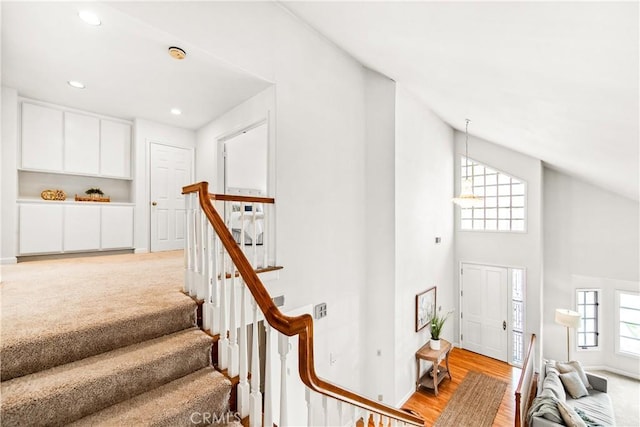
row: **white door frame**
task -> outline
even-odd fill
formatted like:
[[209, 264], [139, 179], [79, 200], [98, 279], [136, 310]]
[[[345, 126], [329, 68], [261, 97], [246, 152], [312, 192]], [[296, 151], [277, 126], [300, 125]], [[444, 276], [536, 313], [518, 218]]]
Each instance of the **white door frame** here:
[[151, 204], [152, 203], [151, 196], [151, 177], [152, 173], [151, 156], [152, 145], [159, 145], [186, 150], [190, 152], [189, 158], [191, 162], [191, 173], [190, 180], [193, 184], [195, 180], [195, 147], [188, 147], [172, 144], [151, 139], [147, 139], [146, 142], [146, 170], [147, 168], [146, 177], [147, 184], [145, 189], [146, 195], [146, 207], [147, 229], [147, 244], [150, 252], [152, 252], [151, 239], [152, 241], [152, 228], [151, 217], [152, 213]]
[[526, 306], [527, 286], [528, 276], [526, 267], [511, 265], [489, 263], [469, 261], [460, 261], [458, 267], [458, 305], [459, 309], [458, 322], [458, 340], [461, 349], [463, 344], [460, 339], [462, 332], [463, 325], [460, 316], [462, 312], [463, 304], [462, 286], [463, 280], [463, 264], [502, 268], [506, 268], [508, 272], [507, 295], [507, 303], [508, 307], [507, 316], [507, 333], [508, 331], [507, 348], [508, 354], [507, 360], [510, 365], [517, 366], [513, 362], [513, 342], [512, 338], [513, 332], [513, 326], [511, 309], [512, 295], [512, 285], [511, 281], [512, 275], [512, 271], [516, 269], [523, 271], [523, 294], [524, 298], [523, 303], [523, 333], [526, 337]]

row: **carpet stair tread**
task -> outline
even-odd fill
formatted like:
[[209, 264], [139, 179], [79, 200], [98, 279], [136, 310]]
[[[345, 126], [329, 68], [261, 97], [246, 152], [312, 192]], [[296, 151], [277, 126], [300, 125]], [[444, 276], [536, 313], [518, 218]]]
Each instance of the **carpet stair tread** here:
[[212, 338], [195, 327], [118, 349], [0, 383], [2, 402], [1, 413], [3, 425], [35, 425], [68, 423], [112, 405], [140, 394], [210, 365]]
[[202, 414], [214, 414], [218, 417], [223, 417], [231, 423], [234, 421], [233, 414], [228, 413], [228, 403], [231, 385], [228, 379], [211, 367], [207, 367], [138, 396], [107, 408], [75, 422], [70, 425], [74, 427], [97, 426], [188, 426], [199, 424], [204, 420]]
[[3, 341], [0, 348], [1, 368], [1, 377], [3, 381], [62, 365], [140, 342], [176, 332], [194, 326], [196, 321], [196, 303], [179, 292], [168, 295], [159, 295], [144, 302], [131, 301], [127, 307], [103, 308], [108, 302], [100, 301], [95, 304], [96, 315], [79, 318], [73, 318], [54, 324], [50, 323], [42, 330], [26, 329], [20, 324], [13, 325], [10, 321], [3, 323], [3, 329], [22, 331], [21, 334], [3, 334]]

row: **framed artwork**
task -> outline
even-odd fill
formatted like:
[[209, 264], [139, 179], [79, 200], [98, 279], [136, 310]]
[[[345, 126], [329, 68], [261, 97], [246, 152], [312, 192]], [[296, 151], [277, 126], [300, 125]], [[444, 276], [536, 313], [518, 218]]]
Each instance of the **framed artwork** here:
[[430, 321], [436, 310], [436, 288], [435, 286], [416, 295], [416, 318], [415, 329], [417, 333], [431, 322]]

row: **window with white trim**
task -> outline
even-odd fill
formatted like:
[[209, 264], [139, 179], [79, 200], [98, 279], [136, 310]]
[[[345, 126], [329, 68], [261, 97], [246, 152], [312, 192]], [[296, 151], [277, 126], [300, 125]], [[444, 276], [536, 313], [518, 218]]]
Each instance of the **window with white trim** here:
[[577, 346], [581, 349], [589, 349], [598, 348], [599, 344], [599, 308], [600, 290], [594, 289], [578, 289], [576, 292], [576, 305], [577, 311], [580, 315], [580, 325], [577, 330]]
[[493, 169], [472, 159], [461, 155], [461, 181], [467, 177], [473, 184], [473, 191], [476, 196], [483, 197], [483, 205], [479, 207], [464, 207], [460, 208], [461, 230], [488, 231], [513, 231], [520, 232], [526, 230], [526, 185], [524, 181]]
[[616, 347], [618, 352], [631, 355], [640, 356], [640, 293], [629, 291], [616, 291], [617, 311], [617, 343]]

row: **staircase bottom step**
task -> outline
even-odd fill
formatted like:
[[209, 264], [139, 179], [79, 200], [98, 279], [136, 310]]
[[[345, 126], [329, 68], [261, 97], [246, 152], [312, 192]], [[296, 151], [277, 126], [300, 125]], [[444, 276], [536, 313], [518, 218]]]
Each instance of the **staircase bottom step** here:
[[234, 414], [228, 411], [228, 406], [231, 384], [229, 380], [211, 367], [207, 367], [153, 390], [95, 413], [79, 420], [70, 425], [75, 427], [88, 426], [121, 426], [125, 425], [146, 426], [187, 426], [213, 424], [224, 425], [235, 421]]

